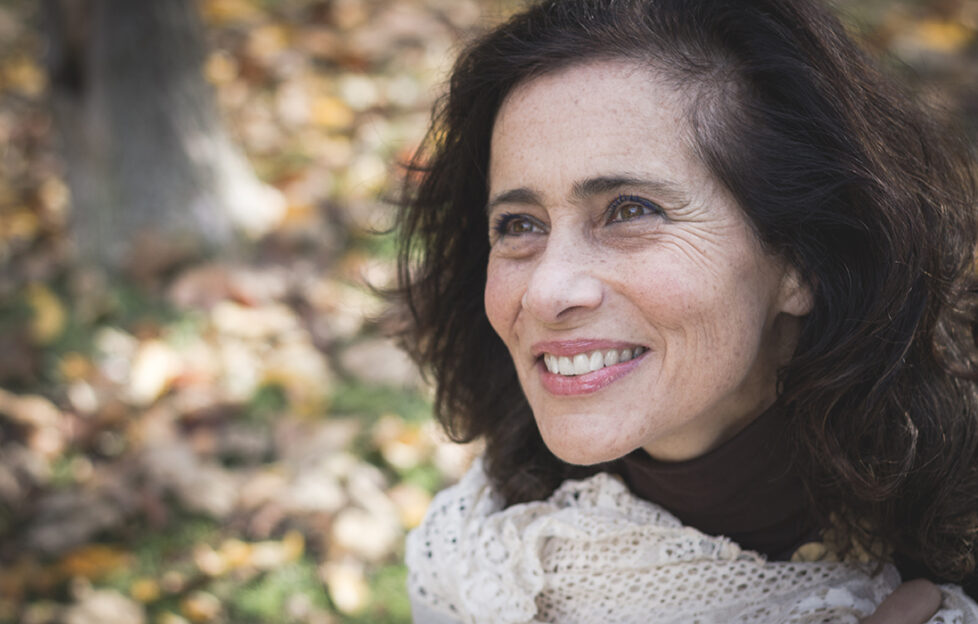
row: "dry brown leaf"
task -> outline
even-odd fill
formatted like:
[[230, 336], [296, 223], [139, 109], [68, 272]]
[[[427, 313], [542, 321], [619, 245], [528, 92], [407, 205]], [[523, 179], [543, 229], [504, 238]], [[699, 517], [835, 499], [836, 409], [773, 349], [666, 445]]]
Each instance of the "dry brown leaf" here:
[[130, 565], [132, 560], [129, 552], [121, 548], [102, 544], [88, 544], [73, 551], [60, 560], [58, 567], [61, 573], [68, 578], [80, 577], [90, 580], [96, 580]]
[[205, 591], [196, 591], [182, 600], [180, 606], [182, 614], [195, 624], [203, 624], [217, 620], [221, 616], [222, 610], [222, 606], [220, 601], [217, 597], [210, 593]]
[[247, 0], [204, 0], [201, 5], [202, 15], [206, 21], [216, 26], [225, 25], [236, 22], [250, 22], [259, 20], [264, 18], [264, 13], [254, 2]]

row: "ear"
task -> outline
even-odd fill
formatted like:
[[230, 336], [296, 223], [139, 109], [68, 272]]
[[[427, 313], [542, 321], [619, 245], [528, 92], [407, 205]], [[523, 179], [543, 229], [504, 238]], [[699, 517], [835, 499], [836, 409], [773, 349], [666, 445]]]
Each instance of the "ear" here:
[[789, 264], [786, 268], [781, 281], [778, 297], [780, 311], [793, 316], [805, 316], [810, 312], [813, 305], [813, 295], [811, 285], [806, 281], [802, 280], [797, 269]]

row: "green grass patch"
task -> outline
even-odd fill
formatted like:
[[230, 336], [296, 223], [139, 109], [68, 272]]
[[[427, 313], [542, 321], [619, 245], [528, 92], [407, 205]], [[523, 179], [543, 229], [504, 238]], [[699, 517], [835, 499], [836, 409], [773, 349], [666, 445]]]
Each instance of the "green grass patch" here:
[[363, 614], [343, 620], [346, 624], [411, 624], [411, 618], [410, 605], [406, 590], [407, 568], [401, 563], [384, 566], [373, 574], [370, 580], [371, 592], [371, 603]]
[[318, 609], [328, 608], [328, 602], [323, 585], [318, 576], [315, 564], [306, 558], [296, 562], [271, 571], [243, 586], [235, 589], [227, 598], [230, 621], [237, 623], [254, 623], [291, 622], [286, 610], [290, 599], [297, 595], [304, 595], [309, 605]]
[[245, 421], [258, 424], [271, 422], [275, 417], [288, 407], [289, 403], [286, 391], [280, 384], [264, 384], [256, 390], [249, 401], [245, 406], [243, 416]]
[[331, 398], [330, 404], [332, 412], [377, 417], [383, 414], [394, 413], [411, 422], [420, 422], [431, 418], [432, 408], [430, 402], [416, 392], [394, 388], [364, 384], [353, 382], [346, 382], [338, 385]]

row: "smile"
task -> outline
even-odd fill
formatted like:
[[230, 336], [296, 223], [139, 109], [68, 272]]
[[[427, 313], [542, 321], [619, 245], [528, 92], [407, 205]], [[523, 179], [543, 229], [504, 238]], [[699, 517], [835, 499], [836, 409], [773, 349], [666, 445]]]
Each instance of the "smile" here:
[[544, 353], [543, 358], [545, 366], [550, 373], [565, 376], [577, 376], [600, 370], [603, 368], [626, 362], [638, 357], [648, 349], [644, 347], [638, 346], [634, 348], [600, 350], [560, 356], [549, 353]]

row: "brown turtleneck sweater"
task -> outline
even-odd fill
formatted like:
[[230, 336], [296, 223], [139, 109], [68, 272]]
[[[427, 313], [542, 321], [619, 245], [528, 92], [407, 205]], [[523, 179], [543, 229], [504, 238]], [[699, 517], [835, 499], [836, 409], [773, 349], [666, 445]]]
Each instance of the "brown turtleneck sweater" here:
[[807, 542], [819, 540], [819, 534], [812, 515], [807, 509], [805, 493], [801, 481], [792, 470], [783, 416], [770, 408], [732, 438], [703, 456], [680, 462], [659, 462], [640, 448], [618, 461], [618, 471], [635, 495], [664, 507], [686, 524], [708, 534], [729, 537], [743, 547], [767, 555], [770, 560], [787, 560], [798, 547]]

